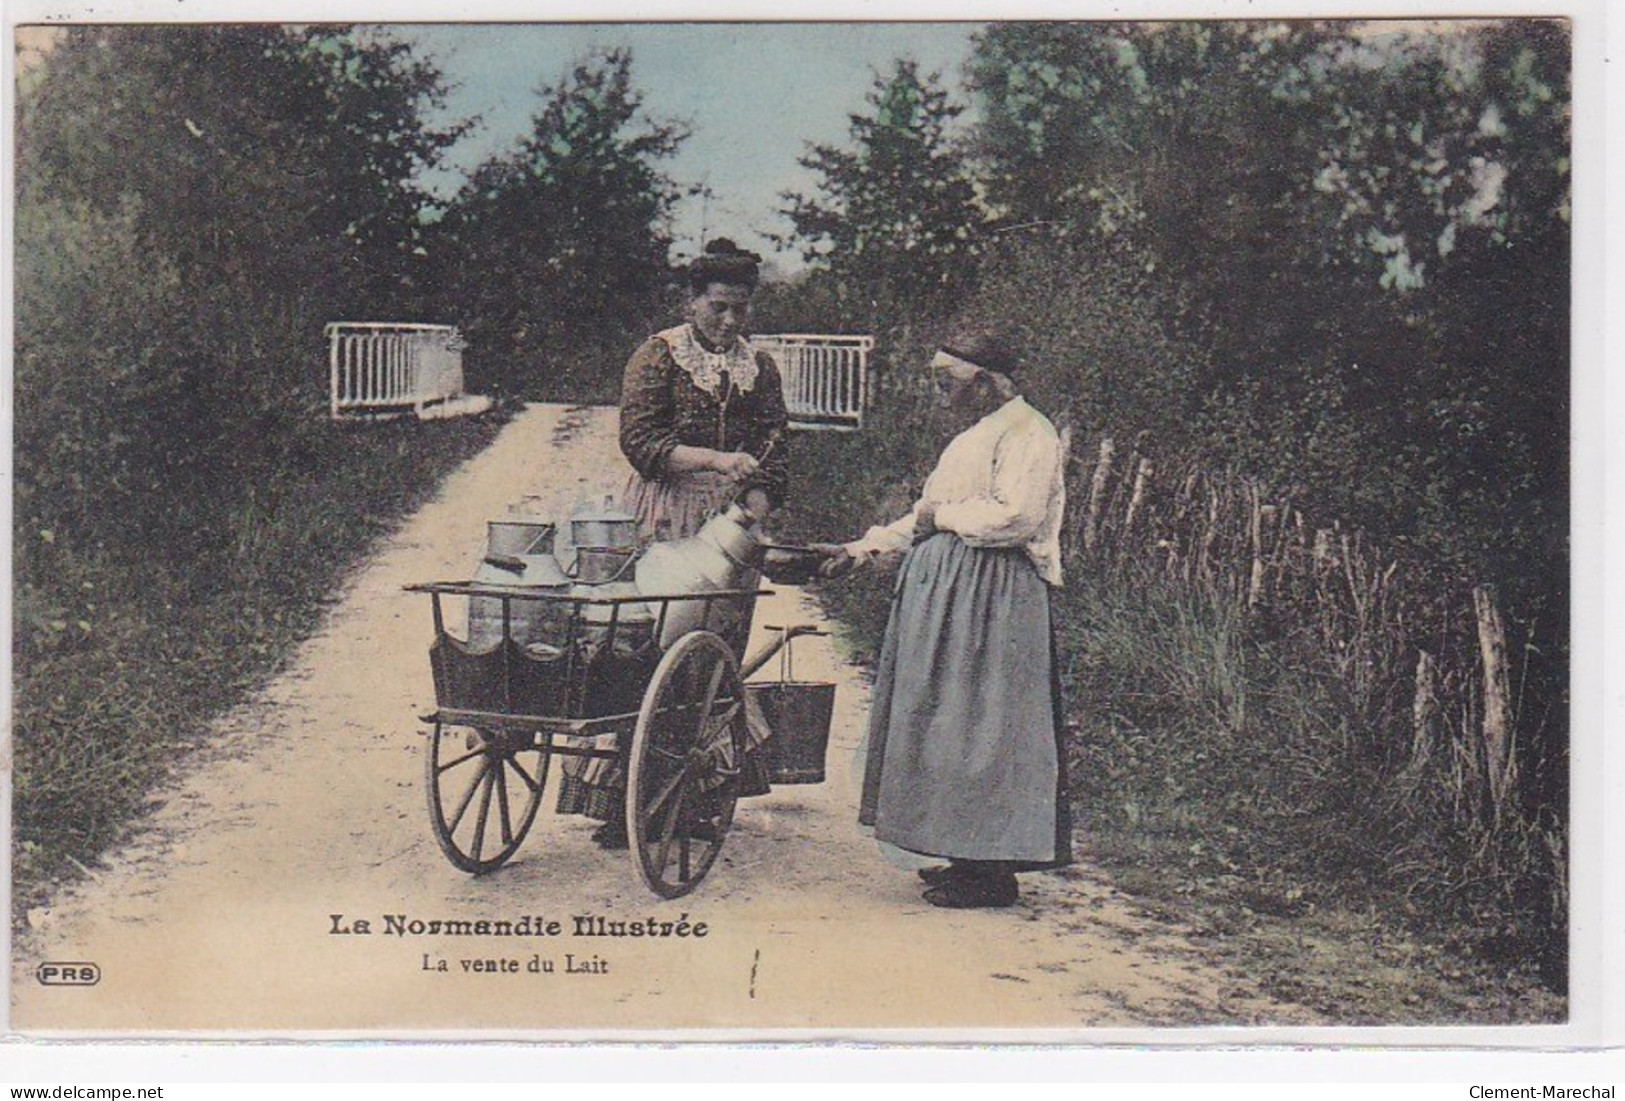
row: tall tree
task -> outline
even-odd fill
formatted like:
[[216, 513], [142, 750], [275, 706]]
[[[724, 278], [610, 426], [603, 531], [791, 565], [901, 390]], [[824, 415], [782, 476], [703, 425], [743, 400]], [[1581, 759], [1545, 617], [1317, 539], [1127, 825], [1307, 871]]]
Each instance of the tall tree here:
[[1292, 360], [1316, 342], [1274, 306], [1318, 272], [1322, 255], [1313, 206], [1304, 202], [1318, 121], [1314, 87], [1338, 36], [1324, 24], [1188, 23], [1002, 24], [991, 26], [977, 41], [970, 81], [983, 106], [977, 146], [987, 168], [989, 197], [1009, 221], [1041, 224], [1061, 238], [1082, 234], [1117, 250], [1131, 252], [1165, 284], [1178, 289], [1179, 312], [1168, 318], [1182, 333], [1216, 346], [1215, 371], [1237, 369], [1248, 357], [1226, 354], [1229, 339], [1276, 345], [1276, 359]]
[[669, 273], [670, 214], [682, 191], [663, 168], [688, 135], [680, 125], [650, 119], [632, 77], [633, 55], [627, 50], [612, 50], [582, 59], [560, 84], [537, 91], [543, 102], [519, 146], [476, 167], [438, 227], [436, 250], [442, 252], [444, 294], [455, 303], [487, 382], [511, 393], [555, 393], [587, 387], [571, 396], [584, 397], [613, 385], [608, 362], [596, 362], [588, 378], [569, 378], [571, 360], [623, 354], [630, 335], [645, 330], [659, 306]]
[[878, 76], [867, 98], [873, 113], [850, 116], [850, 144], [846, 147], [815, 145], [799, 162], [818, 176], [816, 196], [786, 192], [784, 213], [794, 227], [787, 239], [800, 246], [806, 259], [820, 265], [836, 284], [849, 319], [870, 324], [899, 310], [929, 313], [948, 310], [973, 282], [984, 216], [963, 156], [951, 139], [950, 126], [965, 108], [950, 99], [936, 74], [922, 76], [915, 61], [896, 60], [890, 73]]
[[[71, 28], [46, 58], [46, 77], [21, 111], [19, 143], [26, 171], [19, 186], [79, 197], [106, 211], [135, 196], [139, 231], [205, 285], [252, 301], [270, 298], [344, 312], [398, 307], [403, 259], [417, 245], [419, 214], [428, 203], [417, 177], [435, 164], [464, 127], [431, 128], [424, 120], [444, 96], [440, 73], [411, 54], [411, 47], [339, 27], [288, 29], [272, 26]], [[287, 293], [264, 296], [268, 284]]]
[[978, 40], [973, 70], [991, 197], [1006, 217], [1039, 221], [1131, 257], [1158, 287], [1164, 325], [1204, 350], [1191, 379], [1202, 428], [1221, 458], [1301, 491], [1315, 510], [1377, 531], [1391, 546], [1412, 545], [1453, 580], [1499, 584], [1511, 620], [1532, 632], [1521, 669], [1531, 711], [1520, 744], [1543, 807], [1561, 806], [1567, 665], [1569, 142], [1568, 30], [1561, 21], [1513, 20], [1404, 31], [1377, 24], [997, 24]]
[[[1340, 82], [1332, 106], [1336, 123], [1323, 137], [1315, 183], [1336, 215], [1340, 251], [1384, 289], [1420, 353], [1381, 383], [1411, 412], [1401, 453], [1418, 468], [1423, 513], [1445, 531], [1450, 517], [1474, 516], [1469, 538], [1446, 546], [1455, 558], [1521, 592], [1566, 559], [1569, 338], [1569, 108], [1567, 31], [1559, 21], [1524, 21], [1493, 24], [1443, 42], [1397, 42], [1366, 45], [1357, 63], [1364, 80]], [[1492, 559], [1486, 556], [1483, 535], [1494, 531]]]
[[[1508, 581], [1528, 573], [1495, 537], [1497, 513], [1533, 493], [1548, 504], [1518, 508], [1549, 520], [1561, 495], [1559, 441], [1567, 437], [1563, 386], [1548, 386], [1537, 402], [1524, 368], [1561, 378], [1566, 358], [1566, 34], [1559, 23], [1509, 22], [1411, 36], [1368, 24], [995, 24], [978, 40], [971, 77], [982, 106], [978, 145], [987, 165], [989, 196], [1007, 219], [1042, 222], [1131, 256], [1163, 289], [1166, 325], [1207, 349], [1205, 373], [1191, 381], [1226, 454], [1289, 482], [1306, 482], [1339, 515], [1426, 543], [1478, 577]], [[1494, 347], [1528, 349], [1516, 364]]]
[[[434, 129], [423, 121], [442, 93], [439, 75], [402, 46], [337, 27], [291, 30], [272, 26], [64, 27], [29, 77], [18, 110], [18, 294], [16, 368], [19, 505], [39, 511], [46, 530], [108, 536], [109, 545], [140, 545], [133, 531], [182, 561], [221, 528], [200, 515], [231, 506], [260, 473], [291, 456], [309, 412], [323, 404], [321, 325], [356, 311], [396, 314], [407, 307], [423, 196], [415, 179], [454, 138], [459, 128]], [[68, 529], [50, 519], [78, 501], [84, 510]], [[78, 482], [94, 496], [85, 499], [64, 491]]]

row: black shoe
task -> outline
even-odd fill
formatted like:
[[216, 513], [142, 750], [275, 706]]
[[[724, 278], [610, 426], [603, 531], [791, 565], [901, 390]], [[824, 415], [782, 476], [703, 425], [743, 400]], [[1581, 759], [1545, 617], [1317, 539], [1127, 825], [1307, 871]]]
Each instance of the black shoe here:
[[927, 889], [923, 895], [924, 900], [934, 906], [953, 909], [1002, 908], [1014, 905], [1019, 897], [1019, 890], [1014, 875], [1003, 878], [978, 878], [953, 881]]
[[596, 829], [591, 836], [593, 841], [601, 848], [607, 850], [624, 850], [629, 848], [629, 840], [624, 821], [608, 821]]
[[965, 865], [957, 863], [918, 869], [917, 876], [929, 887], [941, 886], [961, 881], [970, 877], [970, 873]]

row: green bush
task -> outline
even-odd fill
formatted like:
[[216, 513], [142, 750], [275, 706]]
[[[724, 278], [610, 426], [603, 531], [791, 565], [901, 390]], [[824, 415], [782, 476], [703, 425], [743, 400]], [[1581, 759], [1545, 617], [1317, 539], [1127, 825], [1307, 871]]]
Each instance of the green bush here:
[[15, 552], [14, 712], [15, 718], [14, 899], [20, 910], [72, 860], [88, 865], [146, 803], [150, 788], [184, 762], [210, 721], [251, 685], [268, 676], [318, 623], [327, 596], [400, 517], [423, 502], [448, 472], [489, 443], [502, 418], [354, 426], [322, 422], [306, 434], [309, 468], [257, 471], [258, 489], [208, 514], [229, 550], [199, 558], [170, 557], [151, 544], [144, 564], [138, 546], [101, 548], [77, 542], [66, 533], [19, 542]]
[[91, 862], [221, 711], [275, 666], [318, 621], [322, 601], [383, 530], [423, 499], [443, 475], [490, 440], [500, 421], [348, 427], [326, 419], [324, 323], [376, 306], [411, 315], [421, 194], [413, 181], [453, 136], [421, 121], [440, 93], [439, 75], [400, 46], [333, 27], [107, 25], [61, 28], [20, 85], [16, 201], [14, 596], [15, 901], [21, 909], [71, 862]]
[[1204, 358], [1197, 346], [1171, 338], [1160, 320], [1158, 288], [1128, 254], [1053, 234], [1051, 227], [1039, 226], [1004, 235], [984, 260], [976, 293], [956, 320], [995, 325], [1014, 335], [1023, 350], [1022, 391], [1058, 423], [1071, 423], [1079, 432], [1097, 432], [1121, 426], [1150, 429], [1165, 447], [1187, 444], [1201, 403], [1194, 383], [1201, 375]]

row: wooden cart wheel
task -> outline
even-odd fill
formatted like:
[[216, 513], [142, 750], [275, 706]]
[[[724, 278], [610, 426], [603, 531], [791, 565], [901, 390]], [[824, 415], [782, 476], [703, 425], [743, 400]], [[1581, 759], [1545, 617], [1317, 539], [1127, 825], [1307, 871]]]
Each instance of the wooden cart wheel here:
[[686, 634], [663, 656], [646, 691], [634, 731], [628, 774], [627, 827], [640, 875], [650, 890], [667, 899], [690, 892], [704, 878], [718, 855], [732, 821], [740, 784], [740, 767], [746, 744], [744, 692], [734, 655], [718, 635], [702, 630]]
[[503, 865], [519, 847], [537, 815], [545, 785], [549, 755], [531, 732], [477, 728], [436, 723], [430, 734], [425, 775], [431, 825], [440, 847], [454, 866], [475, 874], [487, 873]]

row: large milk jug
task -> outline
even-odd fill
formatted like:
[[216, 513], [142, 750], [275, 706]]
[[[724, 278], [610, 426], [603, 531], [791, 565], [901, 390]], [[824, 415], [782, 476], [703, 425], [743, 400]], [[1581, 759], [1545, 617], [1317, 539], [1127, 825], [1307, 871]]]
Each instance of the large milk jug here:
[[[635, 580], [638, 592], [654, 597], [682, 595], [755, 587], [764, 545], [753, 529], [744, 510], [735, 504], [709, 520], [693, 537], [649, 545], [636, 565]], [[694, 600], [676, 600], [668, 602], [658, 645], [669, 648], [679, 637], [703, 626], [723, 634], [736, 627], [750, 605]], [[659, 601], [650, 602], [658, 619]], [[708, 616], [706, 604], [713, 604]]]
[[[472, 579], [478, 584], [493, 587], [565, 595], [571, 585], [553, 555], [554, 525], [546, 521], [512, 518], [488, 523], [487, 551]], [[505, 599], [494, 596], [473, 596], [468, 601], [468, 645], [477, 650], [493, 649], [503, 638], [505, 616], [507, 636], [520, 647], [536, 642], [555, 642], [563, 605], [521, 598]]]

